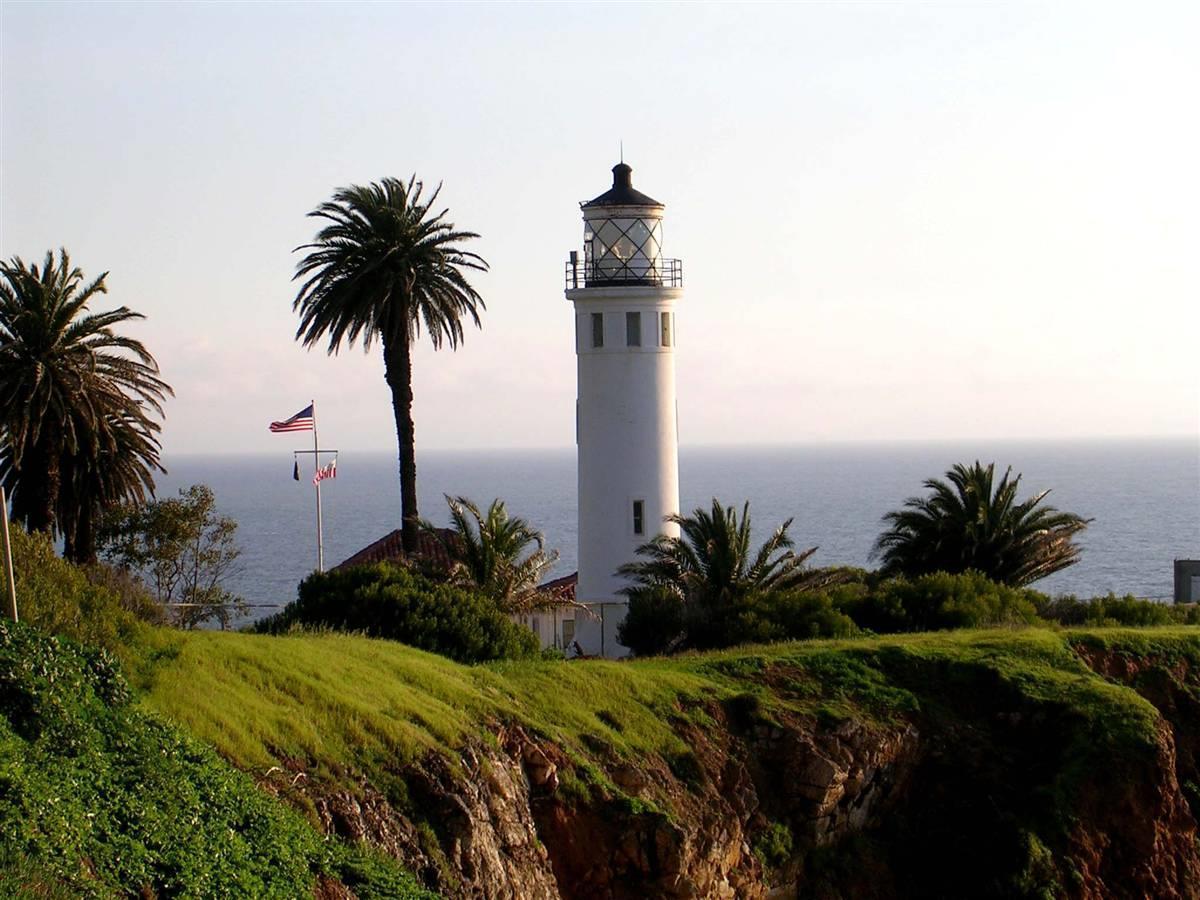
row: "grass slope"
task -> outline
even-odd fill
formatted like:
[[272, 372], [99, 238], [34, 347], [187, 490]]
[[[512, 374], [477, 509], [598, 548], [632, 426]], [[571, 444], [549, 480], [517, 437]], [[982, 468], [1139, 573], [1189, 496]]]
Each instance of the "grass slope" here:
[[365, 849], [325, 838], [297, 813], [258, 790], [254, 783], [197, 740], [137, 708], [112, 656], [0, 620], [0, 878], [0, 897], [99, 897], [130, 896], [294, 898], [312, 895], [315, 880], [324, 874], [354, 887], [360, 898], [431, 898], [393, 862]]
[[1085, 666], [1071, 647], [1079, 640], [1127, 641], [1200, 651], [1200, 629], [1179, 627], [1131, 631], [1056, 631], [1035, 629], [952, 632], [782, 644], [646, 661], [511, 662], [468, 667], [391, 642], [334, 634], [274, 637], [223, 633], [190, 633], [176, 636], [146, 668], [145, 704], [176, 721], [243, 769], [265, 769], [284, 758], [299, 759], [334, 777], [348, 767], [371, 775], [432, 750], [449, 756], [469, 738], [487, 739], [489, 724], [512, 720], [558, 743], [585, 766], [598, 746], [622, 758], [654, 752], [670, 758], [689, 751], [671, 724], [680, 717], [706, 722], [709, 701], [750, 700], [768, 716], [773, 709], [836, 720], [853, 714], [882, 722], [913, 714], [936, 715], [949, 696], [999, 692], [1057, 709], [1074, 723], [1079, 766], [1100, 754], [1144, 752], [1154, 741], [1155, 709], [1132, 691], [1104, 680]]

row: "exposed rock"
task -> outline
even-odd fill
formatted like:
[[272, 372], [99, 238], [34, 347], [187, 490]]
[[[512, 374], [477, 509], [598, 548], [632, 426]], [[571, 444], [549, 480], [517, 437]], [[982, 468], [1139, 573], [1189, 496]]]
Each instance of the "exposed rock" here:
[[[1200, 680], [1192, 673], [1093, 657], [1096, 670], [1139, 688], [1168, 714], [1144, 760], [1125, 761], [1121, 772], [1088, 773], [1066, 834], [1039, 837], [1057, 844], [993, 863], [978, 894], [951, 880], [921, 881], [928, 873], [902, 855], [923, 844], [934, 859], [940, 844], [1006, 848], [1038, 814], [1036, 791], [1048, 791], [1061, 760], [1047, 757], [1064, 747], [1052, 708], [1011, 702], [1003, 693], [949, 723], [915, 716], [886, 725], [852, 717], [830, 725], [776, 711], [774, 722], [730, 722], [721, 704], [706, 705], [703, 729], [682, 716], [671, 725], [691, 752], [678, 758], [622, 758], [598, 741], [592, 751], [605, 770], [599, 784], [577, 771], [563, 749], [514, 725], [495, 726], [495, 741], [471, 743], [454, 762], [434, 753], [394, 773], [408, 792], [405, 813], [365, 781], [352, 791], [327, 791], [303, 778], [296, 762], [263, 780], [279, 794], [303, 794], [326, 831], [375, 843], [448, 898], [607, 900], [818, 897], [1010, 896], [1015, 883], [1083, 900], [1117, 897], [1200, 898], [1200, 858], [1196, 821], [1180, 783], [1196, 780], [1195, 761], [1200, 751]], [[805, 868], [813, 851], [836, 852], [857, 834], [871, 838], [844, 868], [822, 873]], [[793, 843], [789, 858], [766, 870], [753, 849], [764, 835], [785, 825]], [[340, 885], [322, 882], [317, 897], [350, 900]], [[564, 772], [589, 786], [590, 795], [561, 789]], [[1001, 872], [1007, 864], [1033, 866], [1026, 875]]]
[[1079, 881], [1076, 897], [1099, 900], [1119, 895], [1161, 898], [1200, 898], [1200, 854], [1197, 850], [1197, 825], [1175, 779], [1175, 752], [1169, 724], [1161, 722], [1156, 757], [1146, 763], [1142, 772], [1124, 775], [1118, 784], [1096, 785], [1086, 791], [1079, 821], [1070, 838]]

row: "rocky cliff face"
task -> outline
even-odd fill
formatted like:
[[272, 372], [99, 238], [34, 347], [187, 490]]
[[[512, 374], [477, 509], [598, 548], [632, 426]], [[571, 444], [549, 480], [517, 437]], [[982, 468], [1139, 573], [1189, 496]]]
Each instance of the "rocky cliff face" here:
[[[1052, 700], [1034, 700], [1001, 686], [987, 692], [949, 677], [914, 710], [897, 717], [766, 715], [752, 703], [714, 700], [706, 709], [707, 728], [684, 716], [672, 724], [692, 753], [677, 757], [620, 758], [597, 748], [588, 761], [513, 724], [495, 723], [492, 741], [473, 743], [453, 762], [435, 754], [397, 771], [391, 799], [367, 782], [352, 791], [329, 791], [303, 776], [300, 764], [267, 778], [267, 787], [315, 810], [326, 831], [379, 844], [448, 898], [624, 898], [942, 897], [1200, 898], [1200, 849], [1194, 808], [1200, 740], [1200, 676], [1150, 660], [1138, 663], [1080, 650], [1093, 670], [1135, 688], [1162, 712], [1152, 741], [1132, 757], [1115, 759], [1107, 769], [1072, 767], [1090, 725]], [[898, 680], [916, 683], [935, 674], [908, 670]]]
[[[1081, 858], [1092, 864], [1083, 867], [1086, 888], [1093, 897], [1105, 896], [1106, 885], [1131, 881], [1139, 891], [1134, 896], [1157, 897], [1200, 897], [1200, 839], [1197, 835], [1197, 816], [1200, 812], [1200, 672], [1187, 658], [1167, 658], [1159, 655], [1137, 656], [1078, 644], [1075, 649], [1090, 668], [1109, 679], [1131, 687], [1153, 704], [1160, 714], [1156, 757], [1139, 778], [1129, 779], [1116, 791], [1095, 785], [1089, 793], [1084, 822], [1073, 837]], [[1117, 838], [1128, 842], [1124, 847]]]

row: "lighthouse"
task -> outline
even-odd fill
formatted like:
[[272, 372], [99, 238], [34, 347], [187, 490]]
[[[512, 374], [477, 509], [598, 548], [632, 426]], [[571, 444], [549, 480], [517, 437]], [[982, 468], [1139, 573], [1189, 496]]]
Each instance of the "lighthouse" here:
[[632, 187], [632, 168], [622, 161], [614, 167], [612, 188], [581, 206], [584, 228], [583, 252], [572, 251], [566, 269], [566, 297], [574, 307], [577, 362], [576, 436], [578, 460], [578, 579], [575, 598], [590, 609], [595, 617], [577, 617], [575, 637], [584, 653], [620, 657], [629, 651], [617, 641], [617, 628], [625, 617], [627, 601], [618, 591], [629, 583], [615, 573], [618, 567], [635, 559], [637, 547], [662, 532], [677, 537], [679, 528], [663, 518], [679, 511], [678, 462], [678, 420], [675, 383], [676, 307], [682, 295], [681, 261], [662, 256], [664, 205]]

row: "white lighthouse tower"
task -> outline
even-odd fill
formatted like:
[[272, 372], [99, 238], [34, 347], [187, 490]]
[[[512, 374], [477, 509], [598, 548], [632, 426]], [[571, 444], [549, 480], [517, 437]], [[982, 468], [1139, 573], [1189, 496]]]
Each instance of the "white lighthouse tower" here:
[[591, 608], [597, 618], [577, 617], [576, 639], [585, 653], [617, 657], [628, 652], [617, 640], [616, 631], [626, 613], [626, 598], [617, 592], [629, 582], [615, 574], [619, 566], [635, 559], [635, 548], [659, 533], [678, 535], [678, 527], [664, 522], [664, 516], [679, 512], [677, 411], [675, 379], [675, 307], [683, 292], [680, 261], [662, 258], [663, 204], [632, 188], [631, 167], [622, 162], [613, 168], [613, 188], [581, 206], [584, 220], [583, 259], [573, 250], [567, 265], [566, 297], [574, 304], [578, 379], [576, 422], [578, 457], [578, 580], [575, 599]]

